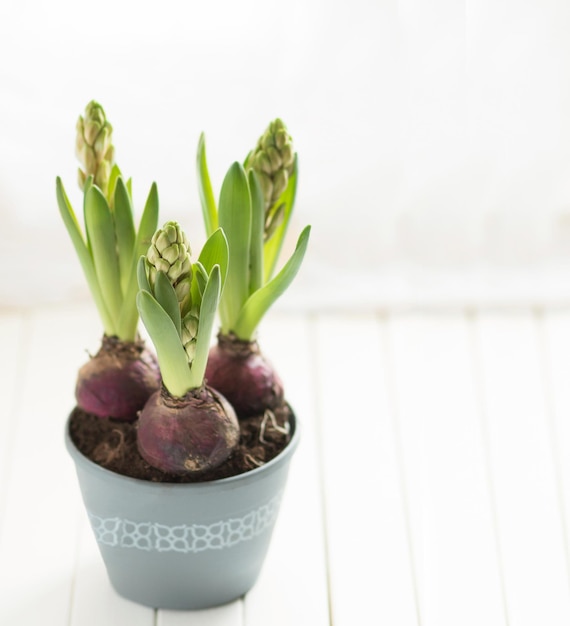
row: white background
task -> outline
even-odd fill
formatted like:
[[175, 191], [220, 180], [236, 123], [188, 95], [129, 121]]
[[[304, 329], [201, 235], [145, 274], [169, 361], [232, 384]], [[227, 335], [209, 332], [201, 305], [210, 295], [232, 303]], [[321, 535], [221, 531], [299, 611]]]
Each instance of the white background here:
[[300, 276], [279, 306], [341, 309], [409, 305], [569, 303], [570, 295], [570, 4], [562, 0], [353, 0], [349, 2], [315, 0], [265, 1], [157, 2], [1, 0], [0, 19], [0, 307], [22, 307], [89, 297], [55, 202], [55, 176], [61, 175], [77, 209], [80, 204], [74, 150], [75, 121], [91, 98], [102, 102], [113, 125], [118, 164], [134, 181], [135, 199], [139, 212], [151, 182], [157, 180], [161, 201], [161, 221], [180, 219], [196, 249], [203, 239], [194, 163], [198, 135], [204, 130], [214, 186], [218, 191], [224, 174], [233, 160], [242, 160], [272, 117], [282, 116], [293, 136], [300, 161], [300, 181], [292, 237], [307, 223], [314, 225], [310, 249]]

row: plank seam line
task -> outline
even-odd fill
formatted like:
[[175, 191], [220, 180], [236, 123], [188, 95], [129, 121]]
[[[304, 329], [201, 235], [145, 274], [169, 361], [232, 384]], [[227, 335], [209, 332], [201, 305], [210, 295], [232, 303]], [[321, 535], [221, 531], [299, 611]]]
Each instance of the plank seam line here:
[[318, 391], [318, 378], [317, 374], [318, 362], [317, 354], [318, 348], [317, 333], [316, 329], [318, 314], [314, 313], [308, 313], [307, 318], [309, 329], [308, 335], [309, 347], [311, 384], [316, 393], [313, 393], [314, 412], [316, 417], [315, 424], [318, 482], [320, 494], [320, 505], [323, 534], [323, 539], [325, 560], [329, 621], [330, 626], [334, 626], [331, 567], [330, 558], [330, 540], [327, 519], [327, 502], [325, 484], [323, 437], [323, 412]]
[[470, 347], [472, 372], [474, 381], [476, 402], [483, 445], [483, 450], [485, 473], [487, 488], [491, 511], [493, 532], [504, 616], [506, 625], [509, 626], [510, 621], [507, 598], [504, 563], [504, 559], [499, 529], [497, 498], [493, 482], [493, 478], [491, 454], [490, 433], [485, 398], [485, 386], [483, 374], [483, 360], [477, 335], [477, 325], [478, 313], [474, 311], [466, 311], [465, 315], [468, 329]]
[[16, 389], [12, 400], [9, 407], [13, 419], [9, 420], [6, 436], [7, 445], [5, 451], [5, 458], [0, 461], [0, 475], [3, 475], [4, 489], [0, 489], [0, 535], [2, 534], [3, 522], [6, 505], [6, 501], [8, 494], [8, 486], [11, 482], [12, 467], [14, 444], [17, 438], [18, 432], [18, 425], [23, 418], [22, 414], [23, 400], [21, 390], [22, 389], [31, 350], [31, 334], [29, 330], [31, 323], [31, 316], [27, 314], [23, 314], [18, 324], [18, 330], [20, 350], [18, 351], [16, 363], [15, 367], [16, 371]]
[[376, 319], [379, 329], [380, 344], [379, 349], [384, 355], [384, 360], [386, 364], [384, 377], [386, 386], [389, 410], [391, 415], [390, 422], [396, 453], [399, 485], [405, 525], [405, 531], [408, 548], [409, 564], [411, 575], [414, 596], [416, 617], [418, 626], [422, 625], [420, 594], [416, 561], [417, 557], [414, 544], [411, 523], [409, 493], [405, 469], [402, 437], [400, 427], [400, 414], [398, 409], [399, 405], [394, 377], [394, 363], [393, 348], [389, 336], [390, 319], [388, 315], [377, 314]]
[[567, 579], [567, 583], [570, 587], [570, 549], [564, 493], [564, 484], [560, 454], [560, 450], [557, 441], [555, 419], [555, 411], [552, 398], [553, 392], [551, 363], [548, 357], [549, 352], [545, 326], [544, 311], [538, 310], [533, 312], [533, 317], [539, 360], [547, 420], [549, 443], [553, 460], [557, 496], [562, 532]]
[[82, 506], [78, 506], [76, 510], [76, 516], [75, 529], [76, 533], [75, 540], [75, 546], [73, 562], [70, 577], [69, 601], [68, 612], [68, 626], [73, 626], [73, 617], [76, 600], [76, 592], [79, 570], [81, 547], [82, 543], [85, 539], [84, 535], [86, 530], [84, 526], [83, 517], [83, 511]]

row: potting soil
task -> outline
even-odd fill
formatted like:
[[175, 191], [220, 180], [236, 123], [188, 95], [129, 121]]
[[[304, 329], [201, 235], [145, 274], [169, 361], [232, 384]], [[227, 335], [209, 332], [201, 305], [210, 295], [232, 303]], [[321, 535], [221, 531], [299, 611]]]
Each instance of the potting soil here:
[[70, 421], [70, 435], [77, 448], [89, 459], [107, 469], [129, 477], [156, 482], [173, 482], [178, 483], [211, 481], [243, 473], [265, 464], [281, 452], [290, 440], [290, 434], [284, 433], [291, 417], [291, 411], [287, 403], [272, 411], [274, 417], [261, 415], [240, 420], [240, 440], [237, 448], [224, 464], [206, 473], [195, 476], [182, 476], [163, 472], [149, 465], [139, 454], [136, 444], [136, 421], [130, 422], [108, 418], [102, 418], [84, 412], [78, 408], [74, 409]]

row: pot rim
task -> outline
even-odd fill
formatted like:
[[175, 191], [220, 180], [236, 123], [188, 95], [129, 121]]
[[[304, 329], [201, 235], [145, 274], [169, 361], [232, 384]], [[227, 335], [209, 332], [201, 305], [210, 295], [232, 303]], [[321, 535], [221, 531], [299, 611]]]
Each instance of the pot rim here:
[[65, 421], [65, 445], [74, 462], [87, 470], [128, 485], [144, 487], [148, 489], [164, 490], [165, 488], [182, 491], [201, 490], [215, 487], [220, 488], [233, 486], [237, 483], [245, 483], [253, 481], [260, 475], [270, 471], [273, 467], [285, 462], [293, 453], [298, 446], [300, 435], [300, 427], [296, 415], [292, 410], [292, 437], [283, 450], [264, 465], [242, 473], [220, 479], [197, 482], [182, 483], [166, 482], [157, 482], [126, 476], [103, 467], [86, 457], [76, 446], [69, 433], [69, 425], [71, 418], [71, 413]]

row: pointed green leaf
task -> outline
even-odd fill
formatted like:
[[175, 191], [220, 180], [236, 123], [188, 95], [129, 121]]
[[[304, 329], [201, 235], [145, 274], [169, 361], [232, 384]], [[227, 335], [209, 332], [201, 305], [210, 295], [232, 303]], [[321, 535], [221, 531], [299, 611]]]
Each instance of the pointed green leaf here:
[[164, 272], [160, 271], [156, 274], [154, 293], [155, 298], [169, 316], [174, 324], [180, 337], [181, 335], [181, 317], [180, 308], [176, 293], [170, 281]]
[[193, 266], [193, 279], [196, 283], [198, 287], [199, 293], [198, 298], [196, 302], [200, 303], [202, 299], [205, 287], [208, 280], [208, 273], [202, 264], [198, 260]]
[[288, 287], [296, 276], [303, 260], [308, 243], [310, 232], [310, 226], [307, 226], [301, 233], [294, 253], [279, 273], [268, 283], [249, 298], [243, 308], [233, 330], [240, 339], [250, 340], [253, 336], [254, 331], [269, 308]]
[[200, 136], [197, 153], [197, 166], [198, 186], [203, 216], [207, 236], [210, 236], [218, 227], [218, 215], [207, 164], [204, 132]]
[[202, 295], [196, 276], [197, 269], [194, 263], [193, 266], [193, 276], [191, 284], [191, 301], [190, 310], [197, 315], [200, 309]]
[[221, 292], [221, 280], [220, 267], [216, 265], [212, 269], [205, 287], [200, 310], [198, 331], [196, 342], [196, 351], [191, 367], [192, 385], [197, 388], [203, 384], [214, 325]]
[[192, 379], [186, 353], [174, 324], [166, 312], [148, 291], [140, 291], [137, 296], [137, 304], [140, 315], [156, 350], [164, 386], [174, 397], [182, 397], [192, 388]]
[[90, 175], [86, 177], [83, 189], [84, 199], [87, 194], [88, 190], [90, 189], [93, 184], [93, 177], [94, 176]]
[[59, 208], [64, 224], [68, 232], [81, 265], [95, 304], [99, 313], [105, 332], [108, 336], [114, 334], [114, 326], [104, 302], [97, 278], [93, 261], [84, 239], [78, 220], [67, 196], [61, 179], [57, 176], [56, 183], [56, 195]]
[[250, 295], [259, 289], [263, 284], [263, 260], [264, 224], [265, 204], [263, 191], [256, 172], [253, 169], [248, 172], [249, 184], [251, 195], [252, 214], [251, 229], [250, 254], [250, 269], [249, 288], [248, 295]]
[[113, 320], [117, 322], [119, 318], [123, 299], [120, 281], [120, 269], [117, 254], [114, 221], [108, 204], [103, 194], [94, 184], [87, 192], [85, 202], [85, 225], [89, 244], [99, 285], [106, 305]]
[[236, 161], [230, 168], [223, 182], [220, 194], [219, 209], [219, 225], [223, 229], [227, 239], [229, 251], [229, 262], [226, 282], [221, 301], [220, 312], [223, 332], [227, 334], [232, 330], [242, 307], [249, 296], [250, 241], [252, 216], [251, 199], [247, 177], [242, 165]]
[[158, 227], [159, 207], [159, 201], [157, 185], [153, 183], [149, 192], [143, 213], [140, 222], [137, 234], [135, 246], [135, 258], [138, 259], [140, 255], [146, 254], [150, 245], [152, 238]]
[[276, 203], [278, 206], [283, 203], [285, 204], [283, 218], [279, 226], [277, 226], [274, 233], [264, 244], [264, 283], [267, 283], [273, 275], [276, 267], [290, 221], [294, 206], [297, 186], [298, 174], [298, 159], [295, 153], [294, 167], [287, 187]]
[[157, 186], [154, 182], [150, 190], [136, 236], [135, 244], [132, 258], [129, 282], [126, 290], [122, 309], [118, 325], [118, 336], [125, 340], [133, 340], [136, 335], [138, 320], [138, 313], [136, 305], [136, 297], [139, 289], [137, 278], [137, 265], [141, 256], [146, 255], [153, 235], [157, 228], [158, 223], [159, 203]]
[[198, 261], [204, 268], [208, 275], [216, 264], [220, 266], [222, 291], [224, 286], [227, 274], [229, 254], [227, 239], [222, 229], [218, 229], [208, 238], [201, 251]]
[[141, 256], [137, 264], [137, 279], [139, 290], [144, 290], [153, 293], [149, 283], [147, 274], [146, 265], [146, 258], [143, 256]]
[[119, 260], [122, 291], [126, 292], [131, 275], [136, 234], [133, 216], [133, 209], [128, 191], [121, 177], [115, 180], [114, 208], [115, 228], [116, 232], [117, 248]]
[[114, 164], [111, 170], [108, 186], [108, 198], [109, 204], [114, 199], [115, 195], [115, 191], [117, 179], [121, 176], [121, 172], [117, 164]]

